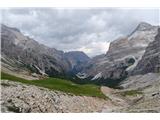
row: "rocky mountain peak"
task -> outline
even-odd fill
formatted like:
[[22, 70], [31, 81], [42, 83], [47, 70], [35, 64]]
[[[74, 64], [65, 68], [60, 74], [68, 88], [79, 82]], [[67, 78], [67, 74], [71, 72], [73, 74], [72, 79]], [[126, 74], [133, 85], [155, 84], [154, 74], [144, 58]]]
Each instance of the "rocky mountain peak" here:
[[150, 24], [145, 22], [140, 22], [136, 29], [136, 30], [141, 31], [147, 30], [152, 28], [154, 27]]
[[91, 59], [83, 52], [81, 51], [69, 51], [71, 52], [66, 52], [65, 55], [66, 57], [70, 57], [74, 59], [76, 59], [80, 61], [87, 61]]
[[1, 29], [5, 30], [9, 30], [8, 29], [18, 32], [22, 32], [18, 29], [13, 27], [9, 27], [3, 24], [0, 25], [1, 27]]
[[68, 61], [71, 66], [72, 70], [72, 72], [76, 73], [80, 71], [83, 65], [89, 61], [90, 59], [84, 52], [80, 51], [69, 51], [71, 52], [66, 52], [65, 51], [64, 56]]
[[133, 37], [137, 36], [138, 33], [140, 35], [143, 34], [143, 32], [148, 32], [146, 31], [153, 32], [158, 30], [155, 30], [159, 27], [155, 26], [154, 26], [148, 23], [144, 22], [140, 22], [137, 26], [133, 31], [134, 32], [132, 32], [127, 36], [129, 40], [130, 39]]

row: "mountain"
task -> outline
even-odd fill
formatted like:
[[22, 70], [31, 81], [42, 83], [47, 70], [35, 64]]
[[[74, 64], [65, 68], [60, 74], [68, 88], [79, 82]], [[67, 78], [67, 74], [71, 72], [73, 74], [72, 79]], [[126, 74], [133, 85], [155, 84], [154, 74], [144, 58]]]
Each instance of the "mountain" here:
[[133, 71], [133, 74], [144, 74], [152, 72], [153, 73], [159, 73], [160, 71], [160, 27], [158, 30], [158, 34], [156, 36], [154, 41], [150, 43], [146, 49], [146, 50], [142, 58], [137, 65]]
[[[59, 76], [68, 74], [66, 73], [73, 70], [72, 69], [79, 61], [81, 62], [85, 61], [89, 59], [88, 56], [81, 52], [65, 53], [62, 51], [47, 47], [47, 46], [40, 44], [36, 41], [33, 39], [23, 35], [17, 28], [13, 28], [6, 26], [2, 24], [1, 27], [1, 51], [2, 57], [1, 55], [2, 61], [2, 68], [6, 69], [6, 68], [11, 70], [14, 71], [18, 71], [22, 69], [28, 70], [32, 73], [36, 73], [44, 75], [55, 76]], [[79, 60], [82, 59], [82, 61]]]
[[[148, 46], [145, 51], [144, 55], [143, 55], [141, 60], [138, 62], [137, 66], [133, 69], [132, 73], [126, 80], [121, 83], [121, 85], [123, 88], [138, 89], [140, 88], [141, 89], [143, 88], [152, 90], [149, 86], [153, 87], [155, 92], [160, 92], [158, 91], [153, 86], [159, 87], [160, 83], [160, 74], [159, 76], [160, 68], [160, 28], [158, 28], [158, 33], [155, 37], [154, 41], [150, 42]], [[144, 84], [141, 84], [142, 83]]]
[[83, 52], [79, 51], [70, 51], [72, 52], [68, 52], [64, 53], [65, 56], [68, 60], [69, 58], [71, 63], [72, 61], [73, 67], [75, 63], [75, 65], [79, 63], [87, 62], [91, 59]]
[[142, 96], [141, 97], [135, 96], [134, 99], [138, 99], [134, 102], [130, 108], [125, 109], [125, 111], [147, 112], [156, 112], [160, 111], [160, 107], [157, 106], [160, 106], [160, 90], [159, 92], [160, 84], [160, 43], [160, 28], [158, 29], [158, 33], [155, 37], [154, 41], [150, 42], [148, 46], [145, 51], [144, 55], [143, 55], [141, 60], [139, 61], [137, 65], [132, 72], [133, 73], [118, 85], [124, 90], [135, 91], [141, 91]]
[[84, 52], [78, 51], [70, 51], [72, 52], [68, 52], [64, 53], [65, 58], [67, 59], [71, 67], [71, 71], [69, 71], [73, 74], [75, 74], [79, 72], [79, 70], [80, 72], [83, 67], [85, 63], [86, 64], [90, 59]]
[[81, 72], [81, 73], [85, 74], [86, 78], [91, 78], [92, 81], [98, 80], [103, 84], [109, 83], [107, 81], [112, 80], [110, 81], [116, 80], [120, 80], [125, 78], [129, 75], [130, 75], [133, 70], [137, 65], [141, 59], [144, 53], [146, 48], [149, 44], [150, 42], [154, 41], [156, 34], [157, 36], [158, 26], [153, 26], [147, 23], [141, 22], [131, 34], [125, 37], [117, 39], [110, 43], [110, 46], [108, 51], [105, 56], [96, 57], [96, 59], [91, 60], [83, 69]]
[[[110, 43], [109, 49], [107, 53], [103, 55], [99, 55], [91, 59], [84, 53], [79, 51], [64, 52], [53, 48], [48, 47], [39, 43], [33, 39], [23, 35], [20, 30], [2, 25], [1, 28], [1, 44], [2, 46], [1, 51], [2, 57], [1, 55], [2, 61], [2, 69], [9, 69], [12, 71], [16, 71], [25, 70], [30, 71], [31, 74], [36, 73], [44, 75], [55, 76], [77, 76], [80, 80], [84, 78], [83, 82], [89, 81], [98, 84], [102, 84], [106, 85], [111, 84], [116, 85], [114, 84], [133, 74], [138, 74], [142, 73], [146, 70], [141, 69], [146, 66], [140, 64], [141, 59], [145, 59], [144, 55], [150, 52], [144, 53], [147, 51], [154, 52], [156, 56], [158, 50], [153, 51], [150, 49], [155, 47], [155, 44], [159, 46], [157, 40], [154, 44], [155, 37], [158, 32], [158, 26], [154, 26], [144, 22], [141, 22], [135, 29], [132, 33], [125, 37], [117, 39]], [[145, 62], [147, 67], [150, 63]], [[158, 57], [152, 59], [157, 61]], [[151, 47], [147, 47], [151, 43]]]

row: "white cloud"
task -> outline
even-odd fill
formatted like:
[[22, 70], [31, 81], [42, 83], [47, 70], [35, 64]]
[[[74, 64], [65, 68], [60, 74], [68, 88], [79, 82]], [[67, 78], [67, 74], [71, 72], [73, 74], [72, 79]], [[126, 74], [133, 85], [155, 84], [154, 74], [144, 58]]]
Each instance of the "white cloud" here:
[[2, 11], [3, 23], [9, 26], [18, 28], [24, 33], [30, 36], [34, 37], [35, 40], [48, 46], [53, 47], [57, 49], [66, 51], [77, 50], [81, 50], [85, 52], [90, 56], [94, 56], [99, 54], [103, 54], [107, 51], [109, 46], [109, 42], [114, 40], [119, 37], [129, 34], [136, 27], [139, 22], [143, 21], [148, 22], [155, 25], [159, 23], [159, 13], [158, 9], [106, 9], [67, 9], [45, 8], [14, 8], [10, 9], [6, 9]]

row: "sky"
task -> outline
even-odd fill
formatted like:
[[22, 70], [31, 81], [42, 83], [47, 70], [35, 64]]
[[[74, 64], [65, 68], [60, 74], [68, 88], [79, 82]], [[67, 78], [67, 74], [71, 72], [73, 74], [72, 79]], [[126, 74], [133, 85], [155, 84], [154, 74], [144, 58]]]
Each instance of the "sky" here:
[[68, 9], [64, 8], [6, 8], [1, 10], [2, 23], [11, 27], [15, 27], [21, 30], [21, 32], [28, 36], [45, 45], [51, 47], [67, 52], [70, 51], [84, 51], [87, 55], [91, 57], [102, 54], [105, 54], [109, 48], [110, 42], [117, 39], [117, 38], [125, 36], [132, 32], [137, 26], [141, 22], [145, 22], [149, 23], [153, 25], [159, 25], [159, 18], [160, 14], [158, 9], [146, 9], [138, 8], [140, 9], [118, 8], [84, 8], [78, 9], [72, 8]]

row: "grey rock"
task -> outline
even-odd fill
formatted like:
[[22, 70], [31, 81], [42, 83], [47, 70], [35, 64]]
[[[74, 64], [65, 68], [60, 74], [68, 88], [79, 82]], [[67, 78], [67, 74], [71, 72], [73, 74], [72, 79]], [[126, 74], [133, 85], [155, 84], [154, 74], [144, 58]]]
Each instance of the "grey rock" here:
[[133, 74], [144, 74], [152, 72], [155, 73], [159, 73], [160, 71], [160, 27], [158, 30], [158, 34], [156, 36], [154, 41], [150, 43], [146, 49], [146, 50], [142, 58], [139, 62], [138, 64], [133, 71]]
[[85, 73], [88, 77], [88, 78], [92, 77], [93, 79], [98, 73], [102, 73], [102, 78], [107, 80], [108, 79], [122, 79], [126, 77], [131, 74], [131, 73], [141, 59], [146, 49], [146, 48], [149, 44], [149, 43], [153, 42], [158, 32], [158, 26], [153, 26], [147, 23], [141, 22], [137, 27], [131, 34], [123, 38], [120, 38], [110, 43], [110, 46], [108, 52], [107, 51], [106, 55], [102, 55], [98, 57], [96, 57], [88, 62], [88, 63], [83, 69], [81, 72], [81, 73]]
[[85, 63], [86, 64], [90, 59], [84, 52], [78, 51], [70, 51], [72, 52], [68, 52], [64, 53], [64, 57], [67, 59], [69, 64], [70, 64], [71, 68], [72, 69], [68, 72], [72, 72], [70, 73], [75, 74], [82, 70], [82, 69]]
[[121, 85], [119, 86], [123, 87], [123, 90], [121, 91], [133, 91], [131, 90], [141, 91], [141, 94], [143, 97], [139, 99], [138, 100], [136, 95], [135, 97], [136, 101], [133, 101], [132, 105], [129, 107], [122, 110], [120, 111], [123, 112], [160, 112], [160, 94], [159, 96], [160, 90], [160, 77], [159, 73], [146, 73], [148, 74], [140, 75], [136, 75], [128, 77], [125, 81], [121, 82]]

